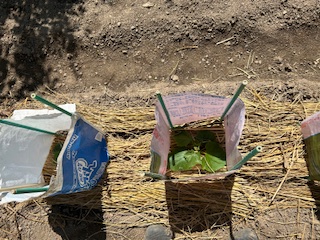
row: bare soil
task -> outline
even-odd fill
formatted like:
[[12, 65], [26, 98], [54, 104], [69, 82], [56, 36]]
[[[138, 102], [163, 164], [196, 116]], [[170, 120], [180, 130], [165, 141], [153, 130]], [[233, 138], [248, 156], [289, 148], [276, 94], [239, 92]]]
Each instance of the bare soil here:
[[[53, 0], [49, 1], [3, 0], [0, 5], [0, 98], [4, 105], [8, 106], [25, 99], [34, 91], [47, 92], [53, 91], [65, 94], [79, 102], [123, 107], [134, 105], [144, 106], [151, 105], [154, 93], [158, 90], [165, 92], [198, 91], [230, 96], [241, 81], [246, 80], [258, 90], [267, 83], [274, 86], [268, 91], [269, 96], [279, 101], [290, 101], [298, 99], [304, 101], [319, 101], [320, 51], [320, 4], [319, 0], [283, 0], [279, 1], [265, 0], [202, 0], [156, 0], [144, 1], [128, 0], [124, 1], [112, 0]], [[10, 204], [0, 207], [0, 239], [106, 239], [106, 232], [97, 230], [97, 225], [112, 218], [106, 213], [75, 209], [62, 206], [55, 208], [43, 208], [40, 213], [36, 203]], [[269, 234], [272, 240], [283, 231], [283, 225], [274, 223], [282, 221], [277, 213], [271, 212], [257, 219], [261, 231], [273, 229]], [[143, 239], [145, 229], [124, 230], [121, 236], [109, 233], [111, 239]], [[4, 110], [0, 112], [0, 117], [8, 117], [10, 112]], [[57, 213], [55, 218], [48, 219], [48, 211]], [[114, 225], [124, 216], [112, 219]], [[307, 218], [311, 212], [305, 211], [302, 217]], [[286, 219], [295, 214], [287, 211]], [[267, 239], [266, 235], [260, 235], [261, 239]], [[222, 231], [221, 236], [229, 236]], [[36, 215], [38, 220], [32, 221]], [[84, 222], [78, 218], [89, 220]]]

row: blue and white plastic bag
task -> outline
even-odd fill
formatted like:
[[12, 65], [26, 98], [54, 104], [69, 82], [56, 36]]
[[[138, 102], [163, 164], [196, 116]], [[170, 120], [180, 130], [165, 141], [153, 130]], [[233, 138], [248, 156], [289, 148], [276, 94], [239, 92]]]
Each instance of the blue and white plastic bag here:
[[72, 118], [56, 110], [37, 110], [33, 109], [27, 110], [16, 110], [10, 120], [17, 123], [40, 128], [52, 132], [67, 131], [69, 132], [57, 159], [56, 175], [51, 177], [47, 192], [28, 193], [15, 195], [11, 193], [12, 190], [31, 187], [40, 187], [49, 184], [43, 180], [42, 170], [45, 166], [46, 160], [54, 141], [54, 135], [36, 132], [21, 128], [5, 125], [0, 125], [0, 147], [1, 151], [0, 164], [0, 204], [15, 201], [20, 202], [37, 197], [45, 197], [63, 194], [74, 193], [89, 190], [96, 186], [103, 175], [109, 158], [106, 138], [103, 133], [78, 114], [74, 113], [76, 109], [74, 104], [61, 106], [73, 114]]
[[72, 116], [72, 124], [57, 160], [58, 163], [57, 168], [57, 175], [53, 180], [46, 195], [51, 196], [62, 194], [74, 193], [89, 190], [96, 186], [104, 174], [109, 157], [107, 147], [106, 139], [103, 133], [98, 130], [88, 122], [82, 118], [78, 113]]

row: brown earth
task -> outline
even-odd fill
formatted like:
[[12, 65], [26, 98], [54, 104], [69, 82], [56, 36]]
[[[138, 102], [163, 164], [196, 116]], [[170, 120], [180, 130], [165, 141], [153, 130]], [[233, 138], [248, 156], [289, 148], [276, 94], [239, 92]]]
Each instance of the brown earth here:
[[[0, 97], [3, 102], [0, 117], [10, 116], [10, 107], [28, 97], [31, 92], [57, 92], [83, 103], [120, 107], [152, 105], [153, 95], [159, 89], [162, 93], [188, 91], [192, 90], [230, 96], [240, 81], [249, 80], [249, 84], [258, 90], [265, 85], [271, 85], [267, 95], [278, 101], [290, 101], [298, 99], [304, 101], [318, 101], [319, 95], [320, 57], [320, 37], [319, 33], [320, 13], [320, 0], [283, 0], [279, 1], [263, 0], [246, 0], [242, 1], [230, 0], [219, 1], [209, 0], [198, 1], [192, 0], [159, 0], [141, 1], [93, 0], [89, 1], [73, 0], [30, 1], [22, 0], [11, 1], [3, 0], [0, 5]], [[103, 218], [111, 220], [108, 213], [99, 213], [59, 206], [54, 209], [43, 207], [40, 213], [36, 203], [32, 202], [20, 205], [10, 204], [0, 208], [0, 238], [7, 239], [104, 239], [106, 234], [94, 229], [100, 229]], [[261, 235], [259, 239], [274, 239], [283, 231], [283, 226], [274, 222], [280, 222], [283, 214], [288, 218], [296, 213], [289, 212], [281, 213], [269, 212], [257, 219], [262, 229], [271, 226], [270, 238]], [[123, 230], [122, 235], [114, 235], [109, 231], [110, 239], [143, 239], [144, 229]], [[58, 211], [56, 220], [48, 219], [48, 211]], [[117, 224], [123, 217], [112, 216], [113, 224]], [[301, 218], [309, 218], [310, 211], [304, 211]], [[221, 239], [226, 239], [228, 232], [221, 230]], [[297, 235], [292, 239], [300, 239]], [[84, 218], [89, 221], [79, 221]]]

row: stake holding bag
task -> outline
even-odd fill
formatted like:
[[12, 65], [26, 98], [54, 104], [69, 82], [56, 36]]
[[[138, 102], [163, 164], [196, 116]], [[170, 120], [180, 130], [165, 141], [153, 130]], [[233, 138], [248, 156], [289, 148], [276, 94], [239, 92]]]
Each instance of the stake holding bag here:
[[[40, 109], [42, 110], [30, 109], [22, 109], [20, 110], [15, 110], [11, 118], [9, 119], [1, 119], [0, 124], [0, 191], [6, 191], [6, 189], [10, 189], [19, 188], [32, 185], [44, 184], [44, 180], [42, 174], [43, 167], [47, 159], [53, 142], [56, 137], [60, 136], [57, 132], [61, 130], [70, 129], [71, 121], [70, 117], [63, 114], [58, 113], [54, 110]], [[69, 105], [68, 107], [71, 111], [75, 106]]]
[[[75, 105], [71, 104], [59, 106], [33, 93], [32, 98], [41, 102], [55, 109], [53, 110], [44, 109], [40, 110], [28, 109], [15, 111], [22, 113], [16, 114], [19, 119], [1, 120], [0, 125], [0, 171], [0, 192], [9, 191], [17, 189], [16, 193], [20, 196], [26, 193], [42, 191], [47, 191], [40, 196], [38, 192], [36, 196], [46, 197], [55, 195], [73, 193], [90, 190], [97, 185], [104, 174], [109, 158], [106, 136], [102, 131], [98, 129], [80, 115], [75, 113]], [[55, 138], [60, 140], [61, 144], [58, 149], [54, 149]], [[55, 162], [50, 168], [46, 165], [49, 158], [51, 163]], [[44, 188], [40, 187], [33, 188], [28, 186], [43, 186], [48, 185]], [[49, 179], [45, 179], [44, 173], [48, 175]], [[1, 198], [0, 205], [2, 200], [6, 202], [6, 198]], [[74, 106], [74, 108], [68, 106], [70, 105]], [[57, 156], [51, 156], [52, 153]]]
[[17, 123], [18, 122], [7, 121], [9, 120], [0, 119], [0, 123], [3, 124], [12, 126], [17, 127], [24, 129], [33, 131], [38, 132], [44, 133], [52, 135], [56, 135], [56, 133], [41, 129], [25, 125]]
[[[182, 93], [163, 96], [157, 93], [158, 100], [156, 103], [155, 116], [157, 123], [153, 132], [153, 137], [151, 141], [151, 153], [150, 176], [156, 178], [178, 179], [184, 181], [186, 172], [199, 176], [203, 179], [208, 178], [212, 179], [231, 174], [235, 171], [231, 168], [236, 165], [242, 158], [237, 148], [243, 128], [245, 119], [245, 111], [244, 104], [241, 100], [237, 98], [247, 83], [246, 80], [232, 99], [207, 94], [191, 93]], [[223, 115], [223, 121], [219, 120]], [[182, 174], [178, 175], [180, 171]]]
[[246, 80], [244, 80], [236, 92], [233, 96], [229, 103], [225, 109], [223, 113], [220, 118], [221, 122], [222, 121], [228, 112], [239, 96], [245, 87], [248, 83]]
[[32, 93], [31, 96], [31, 98], [36, 100], [55, 109], [69, 116], [72, 116], [73, 114], [62, 108], [55, 104], [54, 104], [38, 95], [34, 93]]

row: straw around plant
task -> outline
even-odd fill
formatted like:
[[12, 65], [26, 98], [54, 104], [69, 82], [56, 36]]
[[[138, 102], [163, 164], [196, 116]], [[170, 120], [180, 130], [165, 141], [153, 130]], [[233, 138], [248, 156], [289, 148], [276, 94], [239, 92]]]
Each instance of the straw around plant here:
[[[111, 156], [111, 161], [107, 168], [105, 180], [96, 188], [83, 194], [75, 194], [71, 196], [62, 196], [54, 199], [54, 203], [64, 203], [95, 207], [102, 207], [106, 213], [115, 213], [119, 212], [139, 216], [136, 221], [124, 220], [119, 223], [115, 224], [109, 219], [105, 220], [106, 227], [115, 231], [130, 227], [143, 227], [158, 223], [174, 226], [182, 232], [196, 238], [197, 234], [188, 232], [188, 226], [201, 231], [201, 226], [208, 224], [210, 229], [226, 226], [232, 214], [240, 220], [253, 219], [255, 214], [263, 212], [269, 209], [280, 209], [295, 208], [299, 205], [299, 209], [315, 207], [317, 200], [314, 196], [320, 196], [320, 189], [317, 184], [310, 186], [307, 181], [308, 171], [305, 160], [304, 144], [300, 130], [300, 122], [320, 109], [320, 104], [309, 102], [277, 102], [258, 93], [253, 89], [246, 88], [246, 98], [242, 98], [246, 108], [246, 120], [243, 134], [240, 140], [239, 150], [244, 156], [257, 146], [263, 146], [263, 151], [247, 162], [238, 173], [222, 181], [210, 181], [174, 183], [161, 180], [155, 181], [146, 176], [142, 177], [141, 172], [149, 172], [150, 160], [150, 144], [154, 127], [156, 123], [154, 117], [154, 107], [129, 107], [125, 109], [120, 109], [98, 105], [91, 106], [77, 103], [77, 109], [84, 117], [96, 126], [102, 129], [108, 135], [108, 149]], [[60, 94], [59, 99], [74, 102]], [[291, 166], [288, 174], [284, 162], [286, 166]], [[271, 205], [272, 196], [275, 196]]]

